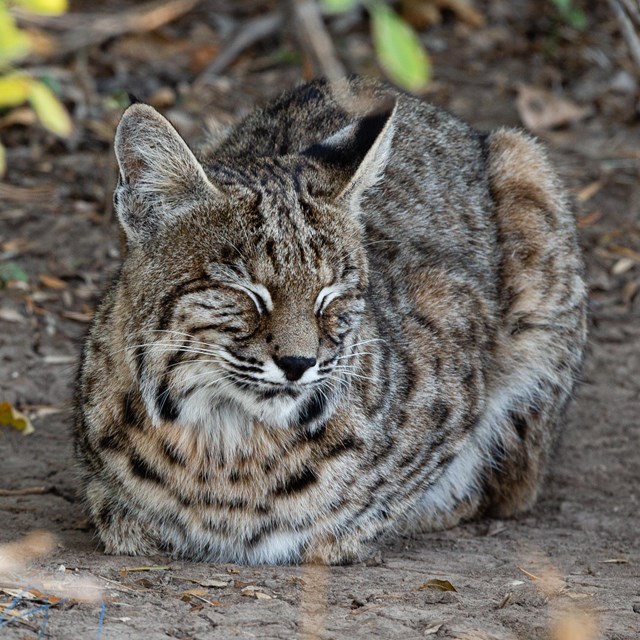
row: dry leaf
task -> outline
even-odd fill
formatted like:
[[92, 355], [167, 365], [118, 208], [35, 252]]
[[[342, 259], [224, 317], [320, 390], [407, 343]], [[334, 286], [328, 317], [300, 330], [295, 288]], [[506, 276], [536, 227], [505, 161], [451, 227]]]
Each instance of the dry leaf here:
[[181, 595], [181, 598], [187, 598], [191, 596], [206, 596], [209, 592], [205, 589], [192, 589], [184, 591]]
[[272, 599], [272, 596], [269, 595], [260, 590], [260, 588], [254, 585], [250, 585], [243, 588], [240, 593], [244, 596], [253, 597], [257, 599]]
[[433, 635], [437, 633], [443, 625], [443, 623], [437, 623], [439, 624], [435, 624], [428, 627], [424, 630], [423, 635]]
[[202, 586], [210, 588], [224, 588], [230, 585], [229, 581], [217, 580], [206, 580], [197, 582]]
[[208, 588], [224, 588], [230, 585], [231, 578], [222, 574], [212, 578], [202, 579], [196, 579], [188, 577], [182, 576], [176, 576], [175, 575], [176, 579], [180, 579], [188, 581], [199, 585], [200, 586]]
[[577, 227], [582, 228], [587, 227], [592, 225], [599, 221], [602, 217], [602, 211], [595, 210], [577, 219]]
[[51, 552], [55, 546], [56, 542], [55, 537], [48, 532], [36, 531], [27, 535], [21, 540], [14, 542], [0, 545], [0, 571], [15, 571], [37, 558]]
[[627, 257], [623, 257], [614, 264], [611, 270], [613, 275], [620, 275], [625, 273], [634, 267], [637, 262], [631, 258]]
[[527, 129], [534, 131], [552, 129], [582, 120], [591, 115], [593, 111], [591, 107], [583, 107], [578, 105], [566, 98], [559, 97], [549, 91], [520, 83], [516, 104], [521, 121]]
[[59, 290], [67, 288], [67, 283], [60, 279], [54, 276], [45, 274], [40, 274], [38, 277], [39, 281], [46, 287]]
[[20, 323], [25, 321], [25, 317], [20, 314], [17, 310], [9, 308], [0, 308], [0, 320], [8, 322], [16, 323]]
[[90, 323], [93, 317], [93, 313], [81, 312], [67, 311], [63, 311], [60, 315], [65, 318], [79, 322], [84, 323]]
[[18, 411], [8, 402], [2, 402], [0, 405], [0, 425], [9, 426], [13, 427], [18, 430], [23, 432], [24, 435], [28, 435], [34, 432], [34, 428], [29, 419], [25, 415]]
[[576, 194], [576, 198], [579, 202], [584, 203], [590, 199], [602, 189], [605, 184], [605, 179], [599, 179], [580, 189]]
[[421, 585], [418, 589], [419, 591], [427, 589], [433, 589], [446, 592], [448, 591], [457, 592], [456, 588], [447, 580], [432, 579]]

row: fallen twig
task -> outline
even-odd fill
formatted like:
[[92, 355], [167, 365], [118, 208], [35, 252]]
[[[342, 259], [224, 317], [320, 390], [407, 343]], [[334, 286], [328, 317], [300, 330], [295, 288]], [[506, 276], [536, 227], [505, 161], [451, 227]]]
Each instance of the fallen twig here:
[[28, 487], [20, 489], [0, 489], [0, 497], [19, 496], [34, 495], [38, 495], [50, 493], [54, 490], [54, 486], [36, 486], [34, 487]]

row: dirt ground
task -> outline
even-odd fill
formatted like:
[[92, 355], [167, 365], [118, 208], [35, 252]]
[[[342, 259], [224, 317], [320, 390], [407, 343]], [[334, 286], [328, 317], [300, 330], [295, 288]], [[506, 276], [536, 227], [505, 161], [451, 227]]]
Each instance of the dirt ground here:
[[[109, 204], [116, 171], [110, 143], [121, 107], [118, 90], [127, 89], [158, 105], [193, 143], [204, 124], [226, 124], [302, 78], [304, 67], [292, 44], [276, 35], [248, 50], [221, 76], [206, 81], [201, 73], [223, 44], [225, 31], [251, 14], [206, 4], [157, 31], [123, 36], [67, 54], [49, 69], [74, 117], [76, 135], [64, 144], [34, 125], [0, 123], [0, 133], [8, 150], [8, 173], [0, 185], [0, 267], [18, 266], [26, 275], [0, 289], [0, 401], [9, 402], [31, 418], [36, 431], [28, 436], [0, 426], [0, 543], [16, 541], [35, 529], [55, 534], [56, 546], [26, 569], [0, 575], [0, 638], [165, 638], [407, 638], [617, 640], [640, 637], [640, 87], [617, 26], [604, 3], [583, 5], [591, 23], [582, 33], [554, 17], [551, 3], [523, 1], [474, 3], [487, 24], [474, 28], [458, 15], [445, 11], [443, 22], [423, 32], [434, 65], [434, 80], [426, 97], [484, 129], [504, 125], [522, 126], [522, 117], [555, 116], [561, 108], [547, 93], [531, 97], [531, 91], [546, 90], [569, 101], [573, 121], [539, 132], [575, 199], [591, 297], [589, 349], [584, 372], [543, 496], [533, 511], [512, 521], [476, 521], [446, 532], [403, 538], [385, 548], [375, 563], [337, 568], [216, 566], [152, 558], [104, 557], [76, 500], [69, 431], [75, 364], [91, 312], [119, 261], [118, 231]], [[354, 26], [333, 25], [338, 51], [352, 71], [376, 71], [363, 17]], [[449, 581], [456, 591], [442, 591], [426, 584], [433, 579]], [[41, 598], [29, 601], [15, 589], [38, 589]], [[132, 5], [113, 3], [113, 16]], [[16, 616], [39, 607], [30, 617]]]

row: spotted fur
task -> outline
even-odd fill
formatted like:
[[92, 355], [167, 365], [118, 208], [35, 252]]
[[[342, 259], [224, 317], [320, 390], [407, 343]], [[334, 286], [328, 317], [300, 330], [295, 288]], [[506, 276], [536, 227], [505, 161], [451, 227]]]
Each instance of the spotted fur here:
[[75, 446], [84, 499], [107, 553], [146, 554], [159, 552], [197, 560], [253, 563], [352, 562], [366, 558], [384, 537], [403, 529], [448, 527], [489, 510], [506, 517], [533, 505], [580, 366], [585, 339], [585, 289], [573, 218], [562, 189], [540, 145], [520, 132], [502, 129], [484, 136], [443, 111], [383, 87], [355, 81], [339, 86], [316, 82], [297, 88], [239, 123], [217, 148], [198, 160], [168, 122], [148, 105], [134, 104], [123, 115], [115, 141], [121, 176], [114, 203], [129, 247], [119, 277], [100, 305], [84, 353], [77, 391]]

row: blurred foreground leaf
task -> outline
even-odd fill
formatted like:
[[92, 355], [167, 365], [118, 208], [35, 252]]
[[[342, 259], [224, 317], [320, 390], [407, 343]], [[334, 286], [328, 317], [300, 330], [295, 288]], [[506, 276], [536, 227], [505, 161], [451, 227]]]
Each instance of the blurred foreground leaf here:
[[52, 91], [44, 84], [44, 83], [34, 80], [30, 84], [29, 101], [44, 127], [56, 134], [63, 137], [69, 136], [73, 128], [72, 122], [68, 113], [65, 108]]
[[18, 411], [8, 402], [2, 402], [0, 405], [0, 425], [5, 426], [9, 426], [21, 431], [24, 435], [28, 435], [34, 432], [34, 428], [30, 421], [25, 415]]
[[0, 108], [18, 106], [23, 103], [29, 98], [31, 79], [26, 75], [18, 73], [14, 73], [0, 78]]
[[2, 177], [6, 171], [6, 153], [5, 148], [0, 141], [0, 178], [3, 178]]
[[550, 0], [564, 21], [570, 26], [578, 30], [584, 30], [588, 25], [588, 20], [584, 12], [580, 8], [573, 6], [573, 0]]
[[13, 281], [28, 282], [28, 274], [17, 264], [13, 262], [9, 262], [4, 264], [0, 264], [0, 287], [5, 286], [8, 282]]
[[340, 13], [348, 11], [354, 8], [357, 4], [357, 0], [322, 0], [321, 3], [322, 10], [327, 13], [332, 14]]
[[12, 0], [13, 4], [23, 7], [26, 10], [35, 13], [49, 15], [59, 15], [65, 12], [68, 8], [68, 4], [67, 0]]
[[369, 6], [372, 22], [373, 43], [379, 60], [382, 67], [392, 80], [405, 89], [415, 92], [422, 90], [427, 86], [431, 76], [431, 66], [429, 58], [420, 41], [415, 31], [392, 10], [387, 5], [377, 2]]
[[0, 65], [20, 58], [27, 54], [30, 48], [30, 41], [27, 35], [18, 29], [12, 16], [9, 12], [4, 2], [0, 0]]

